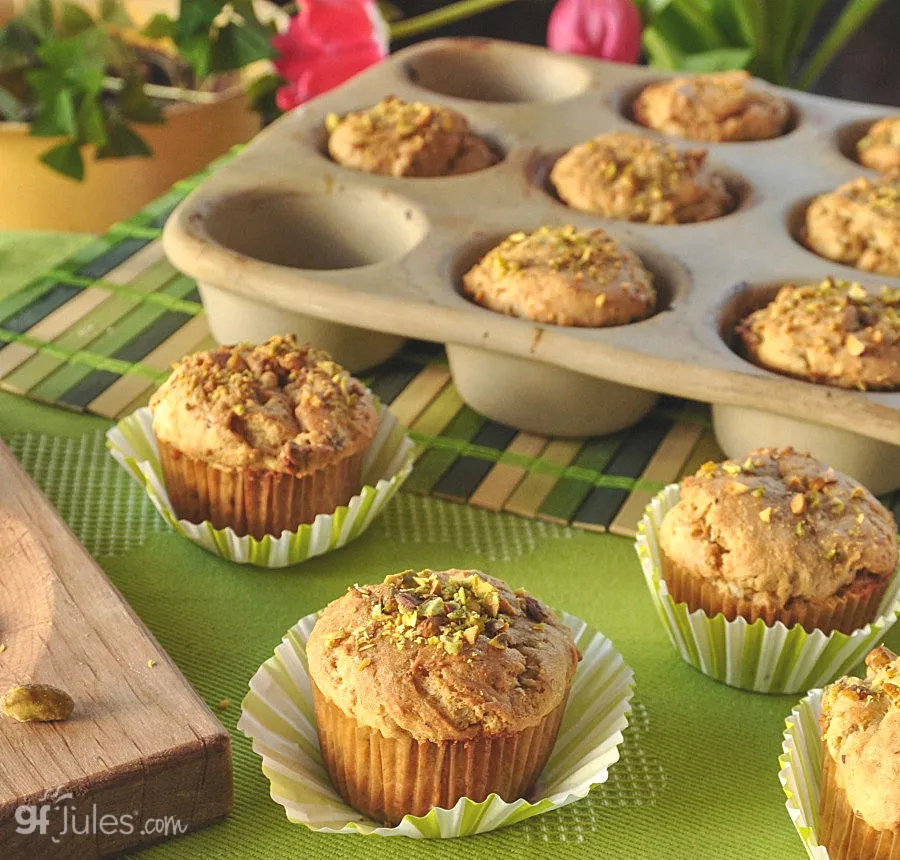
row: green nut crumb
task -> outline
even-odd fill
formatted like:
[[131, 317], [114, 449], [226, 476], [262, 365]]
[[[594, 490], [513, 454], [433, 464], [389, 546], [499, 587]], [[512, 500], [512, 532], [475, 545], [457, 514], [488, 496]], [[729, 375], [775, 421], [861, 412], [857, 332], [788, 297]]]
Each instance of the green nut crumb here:
[[40, 722], [63, 721], [70, 717], [74, 709], [74, 701], [68, 694], [57, 688], [42, 684], [31, 684], [11, 688], [0, 701], [0, 710], [7, 716], [21, 722]]

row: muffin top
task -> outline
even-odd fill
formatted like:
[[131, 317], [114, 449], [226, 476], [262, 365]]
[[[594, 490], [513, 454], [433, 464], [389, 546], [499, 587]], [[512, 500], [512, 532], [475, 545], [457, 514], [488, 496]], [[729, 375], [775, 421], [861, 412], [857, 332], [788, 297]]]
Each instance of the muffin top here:
[[806, 241], [812, 250], [830, 259], [868, 271], [900, 277], [900, 174], [889, 174], [874, 181], [861, 177], [813, 200], [806, 212]]
[[615, 132], [598, 136], [571, 149], [555, 163], [550, 178], [560, 197], [573, 208], [615, 219], [656, 224], [673, 224], [703, 221], [718, 217], [733, 208], [733, 201], [721, 177], [709, 171], [705, 165], [706, 150], [696, 150], [680, 153], [672, 147], [641, 135]]
[[857, 144], [858, 159], [862, 165], [884, 172], [896, 170], [900, 172], [900, 116], [893, 116], [881, 119], [872, 125], [864, 137], [859, 140]]
[[397, 177], [432, 177], [466, 174], [495, 164], [497, 158], [486, 143], [470, 130], [466, 117], [445, 107], [420, 103], [407, 103], [391, 95], [371, 108], [346, 114], [343, 118], [331, 113], [326, 120], [329, 153], [335, 161], [348, 167], [367, 172]]
[[464, 291], [478, 303], [495, 311], [536, 321], [570, 326], [597, 327], [619, 325], [644, 318], [655, 310], [656, 296], [651, 276], [634, 252], [619, 245], [601, 229], [583, 230], [572, 226], [558, 227], [544, 226], [531, 233], [518, 232], [511, 235], [482, 258], [463, 278]]
[[275, 336], [259, 346], [240, 344], [189, 355], [174, 365], [174, 371], [150, 399], [155, 436], [186, 455], [225, 468], [247, 468], [301, 475], [353, 455], [367, 447], [378, 430], [378, 416], [370, 393], [324, 352], [306, 345], [298, 347], [294, 336]]
[[752, 451], [744, 460], [728, 460], [718, 464], [709, 462], [681, 483], [679, 503], [666, 514], [659, 531], [660, 547], [669, 559], [696, 574], [727, 587], [737, 596], [765, 595], [784, 606], [791, 598], [818, 599], [830, 597], [862, 576], [885, 577], [892, 574], [899, 561], [893, 515], [867, 490], [851, 478], [792, 448], [762, 449]]
[[823, 690], [821, 721], [824, 742], [835, 765], [835, 781], [845, 792], [846, 800], [855, 812], [871, 827], [878, 830], [900, 830], [900, 661], [892, 651], [880, 645], [866, 656], [866, 678], [842, 677]]
[[357, 721], [389, 737], [407, 734], [424, 741], [456, 740], [521, 731], [536, 724], [565, 701], [580, 656], [567, 629], [546, 606], [520, 590], [513, 592], [504, 582], [474, 570], [403, 572], [386, 577], [383, 584], [351, 587], [345, 595], [329, 604], [318, 619], [306, 647], [310, 676], [324, 696]]
[[754, 86], [747, 71], [732, 71], [723, 73], [674, 78], [645, 88], [634, 102], [633, 113], [638, 122], [652, 129], [685, 138], [715, 142], [767, 139], [781, 135], [790, 116], [790, 107], [784, 99]]
[[738, 324], [737, 331], [748, 357], [758, 365], [803, 379], [845, 388], [888, 390], [900, 388], [900, 289], [881, 288], [880, 294], [869, 293], [860, 284], [827, 278], [818, 284], [784, 284], [770, 304], [753, 312]]

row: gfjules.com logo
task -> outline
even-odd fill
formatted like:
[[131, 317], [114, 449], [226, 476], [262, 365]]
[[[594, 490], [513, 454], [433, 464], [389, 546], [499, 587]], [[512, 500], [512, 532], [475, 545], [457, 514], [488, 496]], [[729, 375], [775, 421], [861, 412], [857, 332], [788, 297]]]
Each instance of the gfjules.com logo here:
[[175, 816], [142, 819], [139, 812], [115, 814], [101, 814], [93, 803], [87, 808], [80, 808], [74, 803], [72, 794], [48, 791], [34, 804], [22, 804], [15, 809], [16, 833], [22, 836], [48, 837], [55, 843], [74, 838], [121, 835], [162, 838], [181, 835], [187, 832], [190, 827]]

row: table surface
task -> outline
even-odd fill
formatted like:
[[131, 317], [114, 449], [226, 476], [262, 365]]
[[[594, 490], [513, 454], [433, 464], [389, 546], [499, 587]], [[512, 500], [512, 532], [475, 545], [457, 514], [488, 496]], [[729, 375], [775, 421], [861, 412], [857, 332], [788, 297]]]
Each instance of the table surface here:
[[[710, 681], [683, 663], [670, 645], [651, 605], [631, 541], [607, 534], [588, 533], [401, 493], [371, 530], [347, 548], [286, 571], [261, 571], [224, 562], [173, 534], [103, 450], [104, 421], [0, 393], [0, 431], [124, 595], [208, 703], [231, 702], [219, 715], [233, 736], [236, 806], [229, 821], [152, 849], [140, 856], [167, 858], [228, 857], [267, 858], [489, 857], [493, 855], [632, 858], [802, 858], [805, 854], [787, 814], [777, 774], [783, 722], [798, 696], [769, 697], [734, 690]], [[473, 838], [435, 842], [315, 834], [287, 822], [280, 807], [268, 798], [268, 785], [247, 740], [235, 728], [248, 680], [296, 620], [341, 594], [350, 583], [375, 581], [402, 568], [478, 567], [532, 591], [552, 605], [578, 614], [610, 637], [636, 674], [635, 710], [620, 760], [607, 783], [585, 800], [508, 829]], [[83, 237], [0, 234], [0, 296], [80, 246]], [[900, 631], [886, 641], [900, 647]]]

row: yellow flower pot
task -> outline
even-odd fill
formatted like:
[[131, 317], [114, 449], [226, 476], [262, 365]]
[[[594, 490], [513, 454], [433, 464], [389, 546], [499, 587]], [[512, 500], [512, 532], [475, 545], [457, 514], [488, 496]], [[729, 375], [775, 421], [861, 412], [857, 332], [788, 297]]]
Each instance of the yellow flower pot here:
[[80, 183], [55, 173], [38, 160], [41, 154], [56, 144], [56, 139], [31, 137], [26, 124], [0, 121], [0, 230], [44, 230], [101, 232], [115, 222], [133, 215], [149, 202], [163, 193], [176, 181], [200, 170], [235, 144], [248, 140], [259, 128], [259, 117], [249, 110], [248, 100], [239, 86], [222, 93], [209, 103], [177, 103], [165, 109], [166, 123], [159, 125], [142, 125], [137, 128], [153, 150], [153, 156], [96, 161], [87, 148], [85, 179]]

